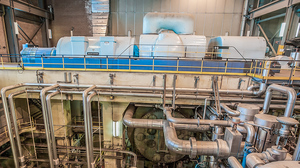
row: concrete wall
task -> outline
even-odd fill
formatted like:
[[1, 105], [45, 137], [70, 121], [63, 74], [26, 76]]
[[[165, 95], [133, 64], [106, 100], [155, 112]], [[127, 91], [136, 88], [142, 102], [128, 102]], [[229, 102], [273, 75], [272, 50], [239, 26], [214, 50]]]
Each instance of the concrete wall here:
[[231, 35], [239, 35], [241, 18], [242, 16], [243, 0], [111, 0], [111, 7], [110, 24], [109, 31], [110, 35], [127, 35], [127, 31], [131, 30], [133, 35], [139, 36], [142, 32], [143, 20], [144, 15], [149, 12], [165, 12], [186, 13], [193, 14], [195, 18], [195, 28], [196, 34], [208, 36], [208, 38], [212, 36], [218, 36], [223, 35], [227, 32]]
[[86, 2], [89, 0], [52, 0], [52, 4], [54, 11], [54, 19], [51, 23], [50, 29], [52, 29], [52, 35], [53, 37], [51, 41], [51, 46], [56, 46], [57, 43], [60, 38], [66, 36], [70, 36], [70, 32], [73, 26], [74, 28], [74, 36], [91, 36], [92, 34], [92, 30], [90, 26], [89, 11], [90, 13], [89, 9], [86, 9]]

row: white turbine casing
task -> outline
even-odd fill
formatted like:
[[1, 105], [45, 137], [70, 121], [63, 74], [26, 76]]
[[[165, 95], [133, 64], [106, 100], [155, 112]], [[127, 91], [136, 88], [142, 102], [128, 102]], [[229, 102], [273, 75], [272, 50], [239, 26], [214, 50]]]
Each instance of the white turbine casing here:
[[194, 18], [192, 15], [188, 14], [168, 13], [156, 13], [152, 12], [146, 14], [143, 19], [143, 34], [150, 34], [157, 33], [162, 29], [172, 30], [177, 34], [193, 34], [194, 32]]
[[[228, 58], [243, 59], [243, 57], [247, 59], [263, 59], [265, 58], [266, 46], [266, 40], [262, 37], [255, 37], [235, 36], [220, 36], [210, 40], [208, 46], [208, 52], [213, 52], [211, 51], [217, 52], [217, 57]], [[229, 49], [220, 49], [214, 50], [214, 46], [229, 46]], [[233, 48], [235, 47], [241, 54], [241, 55]]]
[[160, 34], [156, 35], [140, 35], [140, 46], [139, 44], [140, 52], [140, 57], [158, 56], [179, 57], [204, 57], [205, 55], [206, 38], [205, 36], [197, 35], [180, 35], [176, 34], [172, 31], [162, 31]]
[[111, 36], [99, 37], [91, 37], [77, 36], [74, 36], [70, 37], [64, 37], [59, 40], [57, 46], [57, 50], [56, 54], [59, 55], [108, 55], [110, 56], [115, 55], [120, 56], [120, 55], [124, 56], [133, 55], [133, 51], [135, 38], [131, 37], [115, 37]]

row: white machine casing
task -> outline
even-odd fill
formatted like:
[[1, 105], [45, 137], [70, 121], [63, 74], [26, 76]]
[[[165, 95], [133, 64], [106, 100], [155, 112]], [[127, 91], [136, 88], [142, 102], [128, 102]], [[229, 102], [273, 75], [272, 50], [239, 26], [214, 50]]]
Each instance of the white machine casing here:
[[[213, 38], [209, 41], [208, 48], [208, 52], [217, 52], [217, 57], [221, 57], [224, 59], [228, 58], [239, 59], [243, 59], [243, 57], [246, 59], [263, 59], [265, 58], [266, 48], [266, 40], [262, 37], [257, 37], [237, 36], [220, 36], [218, 37]], [[215, 50], [214, 47], [217, 46], [225, 46], [230, 48], [228, 49], [219, 49]], [[236, 50], [234, 48], [235, 46]]]
[[174, 57], [204, 57], [205, 55], [206, 37], [201, 35], [180, 35], [176, 34], [172, 31], [168, 30], [169, 31], [163, 31], [159, 34], [154, 34], [146, 35], [144, 34], [140, 36], [140, 42], [139, 46], [140, 50], [140, 56], [143, 57], [155, 56]]
[[134, 37], [116, 37], [112, 36], [98, 37], [92, 37], [76, 36], [73, 36], [69, 37], [64, 37], [59, 40], [57, 46], [57, 50], [56, 54], [59, 55], [93, 55], [98, 55], [105, 56], [107, 55], [112, 56], [116, 55], [117, 56], [126, 56], [133, 55], [133, 51], [135, 39]]

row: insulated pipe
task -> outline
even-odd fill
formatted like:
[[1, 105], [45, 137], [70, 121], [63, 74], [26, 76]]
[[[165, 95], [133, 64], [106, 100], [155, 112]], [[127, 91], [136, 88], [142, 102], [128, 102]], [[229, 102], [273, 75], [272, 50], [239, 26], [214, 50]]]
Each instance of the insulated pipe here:
[[231, 167], [232, 168], [243, 168], [243, 167], [237, 159], [233, 156], [232, 156], [228, 158], [228, 162]]
[[[141, 90], [158, 91], [162, 91], [165, 89], [162, 87], [147, 87], [127, 86], [120, 86], [102, 85], [96, 85], [97, 89], [115, 89], [134, 90]], [[235, 94], [252, 95], [256, 95], [262, 93], [264, 93], [266, 84], [265, 83], [261, 83], [259, 91], [238, 90], [219, 90], [219, 93], [224, 94]], [[203, 89], [185, 88], [176, 88], [175, 91], [178, 92], [201, 93], [213, 93], [213, 90], [211, 89]], [[81, 88], [88, 88], [94, 85], [87, 85], [67, 84], [60, 84], [60, 87], [64, 87]], [[32, 83], [24, 83], [24, 85], [29, 86], [37, 86], [42, 87], [42, 86], [46, 87], [54, 85], [55, 84], [50, 84]], [[170, 88], [166, 88], [166, 91], [173, 91], [173, 88], [169, 87]]]
[[3, 106], [4, 111], [7, 125], [8, 129], [9, 139], [10, 139], [11, 149], [13, 154], [14, 162], [16, 168], [19, 168], [18, 155], [15, 142], [11, 124], [11, 120], [9, 112], [9, 108], [7, 102], [6, 96], [6, 92], [10, 90], [24, 86], [25, 85], [21, 83], [21, 84], [14, 85], [5, 87], [1, 89], [1, 94]]
[[244, 124], [244, 128], [245, 127], [247, 131], [247, 135], [246, 140], [248, 143], [252, 144], [255, 136], [255, 130], [253, 125], [248, 124]]
[[[134, 96], [147, 97], [151, 97], [162, 98], [162, 96], [161, 94], [157, 94], [133, 93], [127, 93], [109, 92], [101, 92], [101, 95], [105, 95], [124, 96]], [[241, 102], [258, 103], [262, 103], [265, 101], [262, 99], [254, 99], [248, 98], [250, 99], [243, 98], [245, 99], [235, 98], [220, 98], [221, 101], [226, 102]], [[177, 95], [177, 98], [190, 99], [199, 99], [199, 96], [195, 95]], [[64, 94], [82, 94], [82, 91], [72, 90], [62, 90], [60, 91]], [[34, 93], [38, 93], [41, 91], [39, 90], [27, 90], [27, 92]], [[201, 99], [213, 100], [208, 96], [201, 96]], [[272, 105], [270, 105], [275, 107], [273, 108], [282, 108], [281, 105]], [[280, 103], [282, 103], [282, 100], [273, 100], [273, 102]], [[171, 98], [172, 96], [171, 94], [167, 94], [166, 96], [167, 98]], [[54, 91], [50, 91], [48, 92], [52, 92]], [[78, 84], [77, 87], [78, 89]], [[297, 107], [296, 105], [295, 107]]]
[[212, 156], [225, 157], [229, 155], [229, 148], [226, 142], [222, 140], [212, 141], [195, 141], [197, 140], [193, 137], [189, 137], [191, 138], [188, 140], [182, 140], [178, 139], [175, 128], [174, 127], [170, 122], [166, 121], [165, 123], [164, 121], [164, 125], [163, 132], [164, 130], [165, 143], [168, 149], [176, 153], [182, 154], [185, 155], [191, 155], [189, 156], [194, 157], [197, 155], [207, 155]]
[[[56, 84], [49, 87], [47, 87], [41, 90], [40, 94], [42, 109], [44, 121], [45, 127], [46, 136], [48, 149], [48, 153], [49, 157], [50, 165], [51, 168], [54, 168], [53, 149], [52, 143], [53, 144], [56, 142], [52, 142], [50, 130], [49, 119], [48, 111], [46, 102], [46, 94], [47, 92], [56, 88], [60, 86], [57, 84]], [[57, 160], [54, 161], [57, 163]], [[54, 132], [53, 133], [54, 135]]]
[[157, 129], [161, 129], [163, 128], [163, 124], [164, 120], [162, 119], [136, 119], [132, 118], [135, 111], [135, 106], [132, 104], [130, 104], [127, 108], [124, 115], [123, 119], [123, 123], [127, 126], [129, 127], [140, 128], [148, 128]]
[[58, 165], [59, 161], [57, 153], [56, 143], [54, 129], [53, 119], [52, 112], [51, 101], [51, 97], [52, 97], [58, 94], [59, 93], [61, 92], [59, 91], [55, 91], [55, 92], [48, 94], [46, 98], [47, 111], [49, 120], [49, 127], [50, 135], [52, 143], [53, 155], [53, 159], [55, 163], [55, 165]]
[[255, 130], [253, 126], [249, 124], [245, 124], [241, 125], [237, 125], [237, 130], [242, 133], [246, 133], [247, 134], [246, 141], [247, 142], [251, 144], [252, 144], [255, 136]]
[[286, 117], [291, 117], [293, 113], [293, 111], [295, 104], [297, 96], [295, 91], [293, 88], [282, 86], [275, 84], [271, 84], [267, 89], [265, 97], [263, 109], [263, 113], [268, 113], [271, 102], [272, 95], [273, 91], [276, 91], [287, 94], [288, 98], [288, 99], [285, 110], [284, 115]]
[[225, 111], [229, 116], [239, 116], [240, 114], [240, 112], [236, 110], [230, 109], [226, 104], [222, 103], [220, 105]]
[[259, 168], [260, 166], [265, 164], [265, 162], [263, 160], [267, 159], [268, 161], [268, 158], [265, 153], [252, 153], [248, 155], [247, 155], [246, 159], [246, 163], [248, 167], [249, 168]]
[[8, 97], [10, 108], [10, 110], [12, 114], [13, 123], [15, 132], [15, 136], [16, 140], [19, 153], [19, 154], [21, 165], [22, 168], [24, 165], [25, 160], [22, 150], [20, 138], [19, 131], [17, 123], [15, 108], [13, 98], [14, 96], [25, 93], [27, 91], [23, 90], [22, 91], [14, 92], [16, 93], [11, 93]]
[[296, 161], [300, 161], [300, 135], [299, 135], [297, 144], [293, 155], [293, 160]]
[[265, 84], [267, 83], [261, 83], [259, 87], [259, 90], [257, 91], [252, 91], [253, 94], [259, 97], [265, 93], [267, 85]]
[[[201, 146], [197, 146], [199, 143], [191, 144], [194, 143], [188, 140], [182, 140], [177, 137], [175, 128], [172, 126], [171, 128], [171, 123], [169, 122], [165, 122], [164, 125], [164, 131], [165, 143], [167, 147], [169, 150], [179, 154], [186, 155], [195, 155], [192, 153], [195, 153], [199, 155], [212, 155], [217, 156], [218, 154], [218, 146], [217, 142], [206, 141], [202, 141], [204, 142], [203, 144], [199, 144]], [[198, 148], [202, 148], [199, 150], [203, 152], [202, 154], [198, 153]], [[203, 150], [203, 148], [206, 148], [206, 150]], [[205, 145], [205, 146], [202, 145], [206, 144]]]
[[164, 110], [164, 114], [165, 114], [168, 121], [173, 123], [180, 124], [186, 124], [203, 125], [207, 125], [224, 126], [230, 126], [233, 124], [229, 121], [221, 120], [213, 120], [197, 119], [180, 118], [174, 118], [171, 113], [172, 113], [170, 108], [165, 108]]
[[252, 90], [257, 89], [261, 87], [259, 86], [252, 85], [248, 87], [247, 90], [250, 91], [254, 91]]
[[[123, 124], [127, 126], [127, 127], [140, 128], [162, 129], [163, 129], [164, 122], [167, 120], [159, 119], [139, 119], [133, 118], [133, 117], [135, 110], [135, 106], [132, 104], [130, 104], [127, 108], [124, 115], [123, 120]], [[210, 126], [208, 125], [200, 125], [182, 124], [174, 124], [174, 127], [179, 130], [185, 130], [199, 132], [204, 131], [208, 131], [210, 130]]]
[[90, 117], [88, 113], [89, 109], [88, 109], [89, 107], [87, 101], [87, 99], [88, 93], [96, 88], [96, 85], [93, 85], [84, 91], [82, 95], [83, 102], [84, 120], [85, 133], [87, 156], [87, 162], [88, 168], [92, 168], [93, 156], [93, 148], [92, 144], [90, 144], [91, 141], [89, 135], [91, 135], [91, 133], [89, 132], [93, 131], [89, 129], [89, 128], [91, 124], [89, 118]]
[[[88, 134], [90, 135], [88, 135], [90, 140], [89, 143], [90, 147], [89, 145], [90, 151], [93, 151], [93, 124], [92, 118], [91, 105], [91, 101], [93, 97], [98, 93], [96, 92], [94, 92], [90, 94], [87, 98], [87, 107], [88, 105], [87, 109], [88, 107], [87, 111], [88, 110], [86, 114], [87, 116], [88, 130], [89, 130]], [[93, 152], [90, 154], [92, 157], [92, 161], [93, 159]]]

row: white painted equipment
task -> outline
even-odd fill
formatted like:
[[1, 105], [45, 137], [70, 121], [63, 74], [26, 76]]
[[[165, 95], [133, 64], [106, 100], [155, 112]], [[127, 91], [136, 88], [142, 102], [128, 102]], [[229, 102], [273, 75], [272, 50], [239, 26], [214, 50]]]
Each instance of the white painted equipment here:
[[194, 19], [191, 15], [187, 14], [160, 13], [148, 13], [144, 18], [143, 33], [140, 37], [140, 42], [139, 46], [140, 50], [140, 56], [145, 57], [153, 56], [180, 57], [205, 57], [206, 37], [199, 35], [194, 35]]
[[59, 40], [57, 46], [57, 50], [56, 54], [59, 55], [106, 55], [113, 56], [111, 55], [124, 56], [133, 55], [134, 42], [135, 38], [131, 37], [115, 37], [113, 36], [97, 37], [71, 36], [73, 37], [64, 37]]
[[[245, 58], [246, 59], [263, 59], [265, 58], [266, 46], [266, 40], [262, 37], [256, 37], [234, 36], [220, 36], [210, 40], [208, 46], [208, 52], [216, 52], [217, 59], [218, 58], [226, 58], [241, 59]], [[222, 48], [218, 48], [215, 46], [222, 46]], [[224, 49], [224, 47], [229, 47], [229, 49]]]
[[157, 33], [162, 29], [172, 30], [177, 34], [193, 34], [194, 32], [194, 18], [192, 15], [188, 14], [168, 13], [160, 13], [152, 12], [145, 14], [143, 21], [143, 34], [150, 34]]

